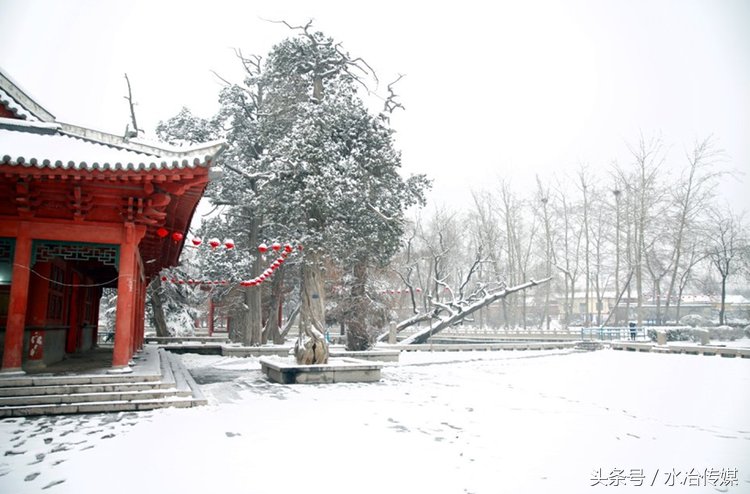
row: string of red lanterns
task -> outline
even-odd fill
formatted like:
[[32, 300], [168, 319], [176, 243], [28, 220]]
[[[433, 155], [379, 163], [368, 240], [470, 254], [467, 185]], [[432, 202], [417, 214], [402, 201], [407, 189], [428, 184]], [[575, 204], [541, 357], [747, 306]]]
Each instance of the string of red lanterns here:
[[[240, 286], [249, 287], [258, 286], [268, 279], [271, 278], [275, 271], [277, 269], [285, 262], [287, 257], [294, 251], [294, 247], [290, 243], [286, 243], [283, 247], [279, 242], [275, 242], [270, 246], [270, 251], [276, 253], [280, 253], [279, 257], [274, 260], [267, 269], [262, 272], [259, 276], [250, 280], [244, 280], [240, 282]], [[258, 252], [263, 255], [269, 252], [269, 248], [264, 242], [258, 246]], [[303, 249], [302, 245], [297, 245], [297, 250], [302, 251]]]
[[[218, 238], [211, 238], [208, 242], [208, 244], [213, 250], [223, 244], [226, 249], [230, 250], [235, 247], [235, 243], [233, 239], [229, 238], [225, 239], [222, 243]], [[156, 235], [160, 238], [165, 238], [170, 235], [170, 231], [163, 227], [161, 227], [156, 230]], [[175, 242], [179, 242], [183, 240], [184, 236], [181, 232], [176, 231], [171, 233], [171, 239]], [[193, 237], [191, 240], [192, 245], [196, 247], [200, 246], [204, 241], [199, 237]]]
[[[257, 286], [271, 277], [274, 273], [286, 260], [290, 254], [294, 252], [294, 248], [289, 242], [282, 246], [279, 242], [274, 242], [270, 248], [270, 252], [279, 253], [279, 257], [275, 259], [262, 274], [251, 280], [244, 280], [239, 282], [239, 286], [248, 287]], [[160, 279], [164, 282], [170, 281], [175, 284], [184, 285], [229, 285], [231, 281], [223, 280], [202, 280], [170, 278], [163, 274]], [[263, 242], [258, 248], [258, 252], [264, 255], [269, 252], [269, 247]], [[213, 249], [222, 244], [217, 238], [211, 238], [208, 243]], [[234, 242], [230, 239], [224, 240], [224, 246], [228, 249], [234, 248]], [[199, 246], [202, 242], [201, 238], [195, 237], [192, 241], [195, 246]], [[304, 248], [299, 243], [296, 247], [300, 253]]]

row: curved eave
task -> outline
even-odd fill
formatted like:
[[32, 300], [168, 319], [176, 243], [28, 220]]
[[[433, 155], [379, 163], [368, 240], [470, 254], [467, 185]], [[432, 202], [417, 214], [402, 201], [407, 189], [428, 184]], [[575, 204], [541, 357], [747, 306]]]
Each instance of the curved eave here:
[[93, 171], [150, 171], [204, 168], [209, 166], [213, 159], [212, 154], [200, 157], [182, 158], [167, 157], [156, 160], [132, 161], [97, 161], [38, 158], [31, 156], [13, 156], [5, 153], [0, 160], [0, 164], [18, 167], [57, 170]]

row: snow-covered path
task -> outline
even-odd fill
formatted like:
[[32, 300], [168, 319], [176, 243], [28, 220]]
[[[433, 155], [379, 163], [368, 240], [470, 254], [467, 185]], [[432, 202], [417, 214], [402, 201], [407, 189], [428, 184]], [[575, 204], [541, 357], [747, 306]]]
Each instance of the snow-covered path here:
[[448, 493], [589, 492], [750, 492], [750, 361], [746, 359], [604, 351], [586, 353], [548, 352], [402, 353], [401, 364], [384, 368], [381, 383], [283, 386], [266, 382], [255, 359], [183, 355], [213, 405], [205, 407], [132, 414], [4, 420], [0, 424], [4, 455], [0, 460], [0, 493], [176, 492], [187, 493], [227, 492], [238, 493], [391, 493], [414, 492]]

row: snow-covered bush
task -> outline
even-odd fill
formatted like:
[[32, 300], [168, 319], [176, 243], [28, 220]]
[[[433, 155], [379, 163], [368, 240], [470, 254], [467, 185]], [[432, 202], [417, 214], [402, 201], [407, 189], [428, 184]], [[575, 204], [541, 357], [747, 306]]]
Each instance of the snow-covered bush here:
[[742, 328], [735, 328], [728, 326], [724, 325], [719, 327], [708, 328], [709, 333], [711, 340], [728, 341], [733, 341], [739, 338], [742, 338], [745, 332]]
[[695, 314], [690, 314], [681, 318], [679, 322], [682, 325], [686, 325], [692, 327], [698, 327], [707, 325], [707, 321], [701, 315]]

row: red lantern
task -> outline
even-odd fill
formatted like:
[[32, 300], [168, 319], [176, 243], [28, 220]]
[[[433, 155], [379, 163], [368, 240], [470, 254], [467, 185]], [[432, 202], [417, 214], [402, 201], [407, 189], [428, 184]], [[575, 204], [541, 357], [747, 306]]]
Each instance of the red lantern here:
[[192, 240], [193, 245], [197, 247], [198, 246], [202, 243], [202, 239], [199, 237], [194, 237]]
[[284, 247], [284, 251], [287, 253], [291, 253], [293, 250], [292, 244], [286, 243]]
[[178, 283], [179, 284], [181, 285], [184, 284], [184, 280], [179, 280]]
[[214, 249], [220, 245], [222, 243], [216, 238], [211, 238], [209, 241], [209, 245], [210, 245], [212, 249]]
[[278, 252], [281, 248], [281, 244], [278, 242], [274, 242], [272, 245], [272, 247], [273, 251]]
[[421, 288], [418, 287], [415, 289], [417, 293], [420, 293], [422, 291]]
[[224, 245], [226, 248], [227, 249], [233, 249], [235, 246], [235, 244], [233, 240], [228, 238], [229, 239], [225, 239], [224, 244]]
[[262, 254], [266, 253], [268, 250], [268, 246], [264, 243], [263, 243], [258, 246], [258, 251]]
[[167, 276], [161, 276], [161, 281], [165, 282], [168, 279]]
[[166, 237], [169, 233], [168, 230], [162, 227], [161, 227], [155, 231], [158, 237], [162, 238]]
[[240, 282], [240, 285], [244, 287], [251, 286], [252, 281], [246, 281], [244, 280]]
[[172, 237], [173, 241], [178, 242], [180, 242], [184, 237], [184, 235], [182, 233], [178, 232], [174, 232], [172, 235]]
[[303, 246], [301, 245], [302, 244], [298, 245], [298, 250], [301, 251], [303, 250]]

